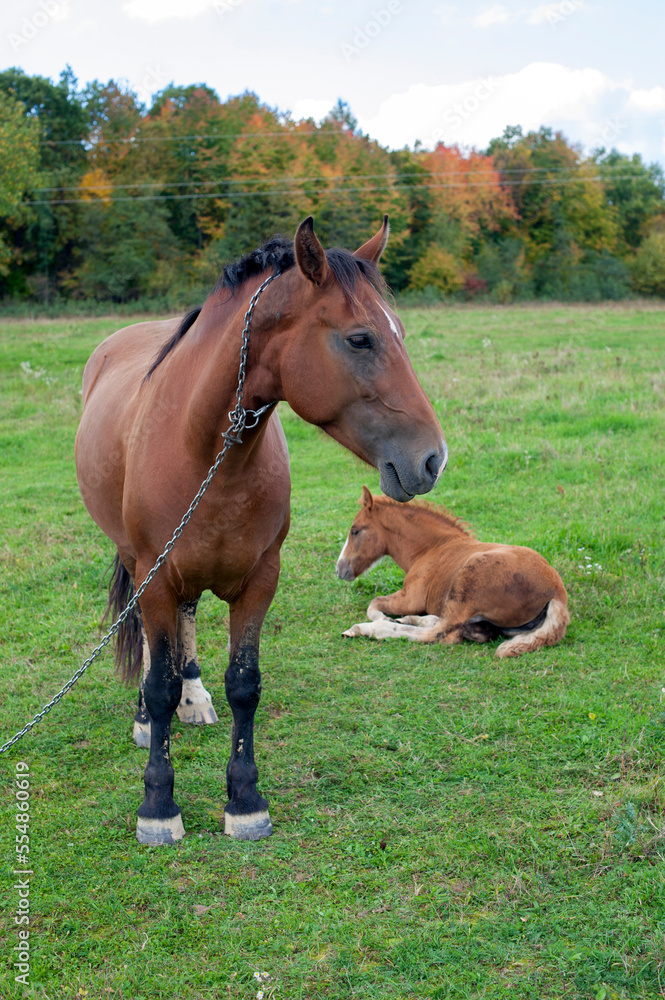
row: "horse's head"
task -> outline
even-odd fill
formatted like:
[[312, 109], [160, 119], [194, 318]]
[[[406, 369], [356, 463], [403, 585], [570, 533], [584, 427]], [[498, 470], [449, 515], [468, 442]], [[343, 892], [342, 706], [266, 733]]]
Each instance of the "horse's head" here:
[[375, 507], [374, 498], [367, 487], [363, 486], [360, 503], [362, 507], [353, 522], [348, 536], [336, 564], [336, 573], [339, 578], [348, 581], [352, 581], [376, 564], [388, 551], [386, 533], [378, 517], [373, 516]]
[[282, 307], [289, 316], [287, 343], [282, 345], [279, 367], [282, 393], [296, 413], [308, 421], [319, 426], [342, 445], [379, 470], [381, 490], [395, 500], [406, 501], [433, 488], [446, 464], [447, 451], [443, 433], [431, 404], [413, 370], [404, 345], [404, 325], [381, 295], [384, 287], [377, 265], [388, 239], [388, 216], [379, 231], [353, 254], [340, 250], [323, 251], [309, 217], [297, 229], [294, 246], [296, 266], [286, 273], [274, 287], [282, 283]]

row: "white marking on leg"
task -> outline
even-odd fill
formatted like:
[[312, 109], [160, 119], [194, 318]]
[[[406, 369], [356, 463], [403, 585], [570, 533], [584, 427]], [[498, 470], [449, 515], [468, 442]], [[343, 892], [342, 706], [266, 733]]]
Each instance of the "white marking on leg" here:
[[396, 619], [399, 623], [411, 625], [423, 628], [431, 628], [437, 625], [440, 620], [438, 616], [434, 615], [426, 615], [422, 616], [416, 615], [407, 615]]
[[209, 692], [203, 686], [200, 677], [193, 679], [183, 679], [181, 699], [177, 709], [178, 718], [182, 722], [192, 724], [215, 724], [218, 720]]
[[195, 615], [190, 612], [184, 612], [182, 608], [179, 608], [178, 615], [178, 645], [184, 647], [184, 655], [185, 663], [196, 659], [197, 654], [196, 645], [196, 638]]
[[150, 668], [150, 650], [146, 631], [142, 621], [141, 623], [142, 641], [142, 678], [143, 684], [145, 684]]
[[156, 846], [176, 843], [186, 835], [180, 812], [175, 817], [163, 819], [147, 818], [139, 816], [137, 820], [136, 837], [139, 843]]
[[377, 608], [375, 605], [375, 600], [373, 600], [368, 607], [367, 612], [367, 617], [370, 622], [379, 621], [387, 618], [388, 616]]
[[403, 624], [386, 618], [376, 621], [356, 624], [342, 634], [349, 637], [367, 636], [379, 640], [397, 638], [404, 638], [414, 641], [434, 642], [437, 634], [430, 630], [416, 625]]
[[151, 739], [150, 734], [151, 729], [150, 722], [144, 723], [136, 721], [135, 720], [133, 730], [133, 741], [137, 747], [150, 749], [150, 743]]
[[228, 836], [238, 839], [255, 841], [268, 836], [272, 833], [272, 825], [268, 810], [264, 810], [247, 815], [234, 815], [224, 811], [224, 833]]

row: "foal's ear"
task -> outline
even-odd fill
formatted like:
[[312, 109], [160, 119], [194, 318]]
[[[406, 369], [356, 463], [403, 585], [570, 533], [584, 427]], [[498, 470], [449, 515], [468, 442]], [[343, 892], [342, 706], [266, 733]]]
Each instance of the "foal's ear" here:
[[382, 227], [371, 239], [354, 252], [354, 257], [372, 261], [377, 264], [386, 246], [388, 241], [390, 229], [389, 224], [389, 216], [385, 214]]
[[297, 265], [306, 278], [318, 286], [322, 286], [328, 277], [329, 269], [324, 250], [314, 231], [313, 217], [309, 216], [298, 227], [294, 242], [295, 257]]
[[361, 499], [360, 504], [369, 511], [372, 509], [373, 503], [373, 497], [371, 493], [367, 487], [363, 486]]

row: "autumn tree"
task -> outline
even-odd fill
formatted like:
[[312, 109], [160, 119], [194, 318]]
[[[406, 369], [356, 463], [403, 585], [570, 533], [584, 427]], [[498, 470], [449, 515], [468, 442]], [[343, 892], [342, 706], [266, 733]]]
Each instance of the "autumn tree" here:
[[[615, 261], [619, 231], [615, 216], [609, 205], [594, 162], [583, 158], [578, 150], [567, 142], [563, 134], [544, 127], [525, 136], [519, 128], [508, 128], [502, 137], [491, 142], [487, 150], [500, 174], [502, 186], [512, 200], [517, 218], [516, 235], [523, 241], [524, 269], [529, 276], [535, 294], [561, 298], [587, 296], [578, 279], [583, 273], [592, 298], [602, 294], [601, 281], [609, 260]], [[612, 286], [625, 295], [627, 274], [620, 264], [613, 265]]]
[[615, 151], [598, 150], [594, 155], [594, 161], [599, 170], [608, 203], [612, 208], [619, 227], [623, 243], [627, 251], [634, 251], [645, 237], [648, 221], [656, 214], [665, 210], [665, 175], [662, 168], [657, 164], [646, 165], [639, 154], [629, 156]]
[[0, 275], [5, 276], [9, 273], [10, 265], [17, 255], [13, 242], [12, 234], [24, 221], [27, 211], [23, 203], [25, 194], [37, 185], [39, 153], [38, 147], [39, 133], [38, 120], [26, 118], [22, 105], [0, 90]]
[[70, 263], [76, 238], [77, 206], [71, 203], [76, 186], [86, 167], [87, 157], [85, 146], [88, 133], [86, 115], [79, 99], [76, 79], [70, 69], [63, 71], [56, 85], [44, 77], [26, 75], [21, 69], [10, 69], [0, 73], [0, 91], [18, 103], [27, 122], [34, 123], [39, 135], [39, 156], [40, 190], [35, 192], [32, 207], [22, 215], [10, 236], [20, 253], [22, 264], [20, 271], [12, 273], [5, 289], [19, 292], [29, 290], [47, 299], [56, 288], [58, 272]]

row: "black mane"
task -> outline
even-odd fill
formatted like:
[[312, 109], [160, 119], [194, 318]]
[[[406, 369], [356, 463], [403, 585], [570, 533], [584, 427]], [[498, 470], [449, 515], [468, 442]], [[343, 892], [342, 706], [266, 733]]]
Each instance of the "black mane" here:
[[213, 294], [224, 289], [228, 289], [233, 293], [251, 278], [258, 276], [271, 269], [278, 275], [292, 268], [295, 264], [295, 257], [293, 241], [280, 236], [275, 236], [259, 247], [238, 260], [224, 267], [221, 275], [213, 289]]
[[[258, 248], [236, 261], [224, 267], [221, 275], [212, 291], [212, 295], [227, 288], [232, 296], [249, 280], [271, 269], [276, 274], [282, 274], [296, 265], [293, 241], [276, 235]], [[326, 251], [327, 262], [341, 288], [352, 306], [356, 304], [356, 286], [360, 276], [365, 277], [380, 294], [385, 294], [386, 285], [375, 262], [355, 257], [350, 251], [340, 248], [332, 248]], [[146, 376], [146, 380], [185, 335], [197, 318], [203, 307], [197, 307], [186, 314], [174, 334], [162, 347], [156, 356]]]

